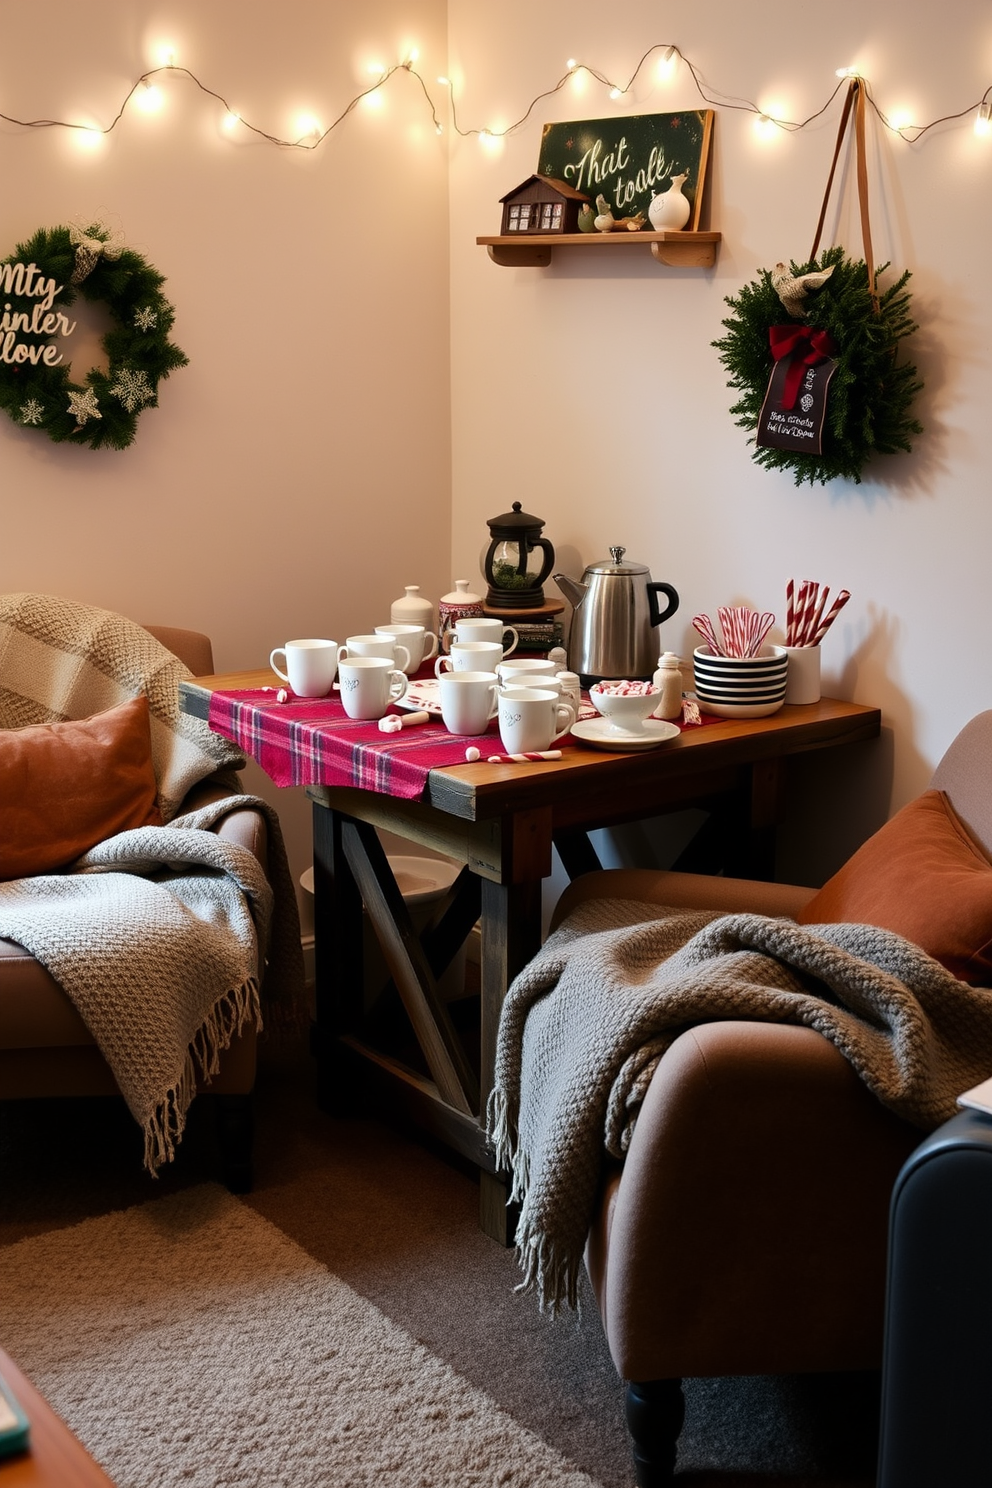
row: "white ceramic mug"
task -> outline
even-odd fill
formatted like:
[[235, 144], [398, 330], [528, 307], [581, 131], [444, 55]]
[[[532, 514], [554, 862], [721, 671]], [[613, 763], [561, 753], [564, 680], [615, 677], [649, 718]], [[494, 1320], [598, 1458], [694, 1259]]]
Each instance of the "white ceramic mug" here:
[[400, 643], [409, 650], [409, 667], [404, 669], [412, 673], [417, 671], [424, 661], [429, 660], [437, 654], [438, 640], [436, 633], [428, 630], [423, 625], [410, 623], [392, 623], [375, 627], [375, 634], [382, 636], [391, 636], [396, 643]]
[[478, 735], [485, 732], [497, 709], [498, 681], [495, 672], [477, 671], [448, 671], [441, 674], [439, 681], [440, 704], [443, 722], [450, 733], [463, 735]]
[[[272, 670], [300, 697], [324, 697], [330, 692], [337, 672], [338, 656], [338, 642], [331, 640], [310, 638], [287, 641], [284, 646], [275, 648], [270, 654], [269, 663]], [[277, 665], [276, 657], [281, 657], [286, 670]]]
[[407, 691], [408, 679], [404, 672], [393, 667], [389, 658], [374, 656], [355, 656], [338, 662], [340, 696], [346, 713], [353, 719], [377, 719], [383, 716], [389, 707], [401, 699]]
[[[503, 655], [508, 657], [518, 646], [518, 633], [514, 627], [506, 625], [500, 618], [484, 617], [468, 617], [458, 620], [448, 633], [448, 644], [486, 641], [499, 644]], [[509, 644], [505, 639], [510, 636]]]
[[535, 675], [521, 672], [515, 674], [510, 672], [505, 681], [501, 680], [500, 689], [505, 692], [536, 688], [551, 691], [558, 695], [566, 695], [566, 701], [571, 701], [577, 710], [579, 700], [567, 696], [567, 687], [558, 676]]
[[338, 649], [338, 662], [363, 656], [387, 659], [395, 668], [408, 673], [410, 669], [410, 651], [406, 646], [396, 641], [389, 635], [366, 634], [347, 637], [345, 643]]
[[525, 675], [537, 685], [541, 685], [538, 679], [544, 676], [555, 676], [558, 671], [558, 663], [542, 658], [514, 658], [498, 663], [497, 671], [502, 685], [512, 680], [519, 681]]
[[495, 673], [503, 654], [501, 645], [497, 642], [482, 641], [474, 642], [463, 642], [455, 641], [451, 646], [449, 654], [438, 657], [434, 664], [435, 675], [440, 677], [444, 671], [452, 670], [461, 671], [490, 671]]
[[507, 753], [525, 753], [547, 750], [552, 743], [570, 730], [576, 719], [575, 710], [570, 703], [562, 701], [556, 693], [535, 687], [531, 689], [513, 689], [499, 694], [498, 713], [500, 738]]

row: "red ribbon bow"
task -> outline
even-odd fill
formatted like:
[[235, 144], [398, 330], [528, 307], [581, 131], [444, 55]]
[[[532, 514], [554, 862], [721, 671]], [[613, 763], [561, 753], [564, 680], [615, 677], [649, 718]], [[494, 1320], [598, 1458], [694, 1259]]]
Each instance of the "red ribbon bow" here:
[[772, 355], [776, 363], [786, 357], [792, 358], [786, 373], [781, 402], [781, 408], [789, 410], [794, 408], [798, 395], [804, 368], [818, 364], [833, 355], [837, 349], [830, 335], [824, 331], [796, 325], [784, 325], [769, 327], [769, 338]]

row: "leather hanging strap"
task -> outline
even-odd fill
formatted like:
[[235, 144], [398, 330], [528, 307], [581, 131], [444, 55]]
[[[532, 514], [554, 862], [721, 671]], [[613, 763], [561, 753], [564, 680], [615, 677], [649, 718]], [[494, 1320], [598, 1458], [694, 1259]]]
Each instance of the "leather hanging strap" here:
[[865, 86], [862, 78], [852, 78], [846, 95], [833, 157], [809, 261], [816, 262], [828, 204], [842, 145], [853, 111], [855, 132], [857, 181], [863, 245], [868, 277], [869, 291], [875, 311], [879, 312], [879, 303], [876, 286], [874, 259], [870, 230], [865, 129]]

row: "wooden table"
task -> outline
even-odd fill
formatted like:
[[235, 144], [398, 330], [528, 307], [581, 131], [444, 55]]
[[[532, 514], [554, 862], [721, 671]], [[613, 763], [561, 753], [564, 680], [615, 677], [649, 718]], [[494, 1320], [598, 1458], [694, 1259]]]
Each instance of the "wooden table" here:
[[30, 1422], [30, 1446], [28, 1451], [0, 1459], [0, 1488], [114, 1488], [113, 1483], [7, 1354], [0, 1348], [0, 1373], [12, 1390]]
[[[706, 808], [719, 826], [702, 846], [691, 846], [677, 866], [758, 877], [772, 877], [775, 828], [784, 815], [786, 761], [794, 755], [874, 738], [880, 731], [879, 709], [823, 698], [817, 705], [787, 706], [766, 719], [724, 721], [689, 731], [657, 750], [616, 754], [580, 747], [558, 761], [514, 765], [468, 764], [432, 770], [423, 801], [409, 801], [358, 789], [308, 787], [313, 807], [316, 1015], [315, 1041], [322, 1103], [330, 1109], [348, 1109], [356, 1089], [418, 1124], [471, 1160], [480, 1170], [482, 1228], [505, 1243], [509, 1237], [505, 1176], [497, 1173], [484, 1139], [484, 1112], [491, 1086], [498, 1018], [506, 987], [541, 944], [541, 891], [556, 847], [570, 877], [598, 866], [587, 832], [696, 805]], [[427, 930], [417, 937], [375, 830], [382, 829], [460, 861], [464, 869]], [[374, 1045], [363, 1002], [361, 915], [364, 902], [423, 1056], [426, 1072]], [[471, 1059], [436, 983], [478, 918], [482, 943], [479, 1049]], [[278, 685], [266, 670], [203, 678], [180, 684], [184, 710], [206, 719], [211, 691]]]

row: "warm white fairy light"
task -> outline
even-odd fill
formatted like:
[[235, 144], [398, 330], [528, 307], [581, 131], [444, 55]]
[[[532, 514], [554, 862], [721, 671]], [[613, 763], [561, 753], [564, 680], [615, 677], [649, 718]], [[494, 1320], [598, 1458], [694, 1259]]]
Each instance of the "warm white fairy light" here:
[[85, 151], [93, 151], [99, 148], [103, 144], [105, 136], [102, 130], [96, 127], [86, 127], [74, 131], [74, 142], [79, 149]]
[[135, 94], [135, 103], [143, 112], [151, 114], [160, 110], [163, 103], [162, 91], [155, 84], [145, 81]]
[[304, 113], [298, 116], [296, 122], [296, 134], [298, 139], [306, 139], [312, 137], [319, 137], [322, 132], [320, 123], [313, 115]]
[[[106, 127], [95, 126], [94, 138], [80, 142], [91, 145], [111, 133], [125, 114], [128, 101], [149, 114], [161, 109], [166, 99], [152, 80], [158, 72], [173, 71], [177, 80], [186, 79], [217, 102], [223, 111], [219, 126], [230, 133], [237, 125], [275, 145], [313, 149], [351, 115], [357, 104], [367, 102], [373, 110], [387, 101], [381, 91], [396, 73], [405, 70], [416, 78], [425, 96], [437, 135], [445, 130], [425, 80], [415, 68], [420, 50], [410, 46], [402, 60], [388, 65], [376, 60], [367, 68], [377, 81], [356, 94], [326, 130], [311, 116], [301, 123], [297, 138], [284, 139], [257, 126], [231, 110], [224, 96], [177, 62], [174, 46], [165, 43], [154, 49], [159, 62], [132, 85], [116, 115]], [[502, 144], [504, 137], [526, 124], [539, 100], [568, 86], [578, 92], [602, 86], [613, 103], [625, 98], [651, 58], [659, 85], [682, 63], [704, 102], [718, 108], [721, 100], [710, 97], [695, 64], [673, 44], [654, 43], [645, 50], [625, 87], [618, 86], [590, 64], [569, 57], [565, 76], [534, 98], [516, 121], [487, 127], [462, 126], [457, 117], [455, 87], [449, 76], [437, 76], [437, 84], [450, 90], [451, 128], [460, 137], [477, 136], [484, 145]], [[852, 65], [835, 69], [838, 80], [855, 80], [882, 125], [912, 144], [937, 125], [958, 121], [974, 111], [973, 127], [977, 136], [992, 133], [992, 108], [988, 99], [923, 124], [913, 124], [905, 114], [888, 117], [876, 102], [861, 68]], [[733, 105], [753, 111], [755, 130], [764, 137], [802, 130], [819, 118], [833, 99], [832, 93], [823, 106], [804, 120], [793, 122], [781, 109], [744, 102]], [[70, 130], [79, 137], [89, 128], [77, 119], [22, 120], [1, 114], [7, 124], [25, 128], [48, 127]]]
[[656, 68], [656, 75], [660, 82], [668, 82], [674, 74], [677, 61], [677, 54], [675, 46], [669, 46], [658, 61]]

